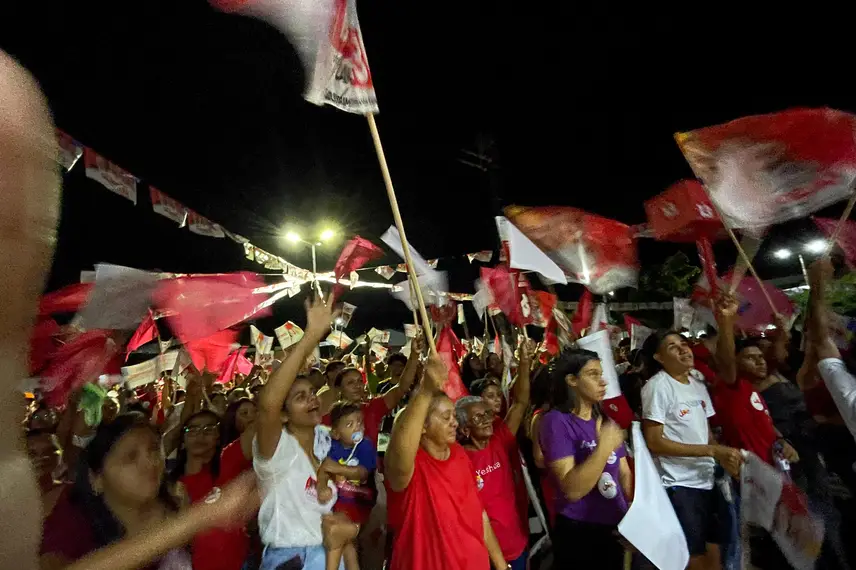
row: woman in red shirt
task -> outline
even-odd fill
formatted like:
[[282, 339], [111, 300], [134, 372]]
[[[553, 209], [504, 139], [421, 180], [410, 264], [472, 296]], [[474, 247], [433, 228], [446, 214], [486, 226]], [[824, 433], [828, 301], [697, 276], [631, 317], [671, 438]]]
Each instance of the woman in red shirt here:
[[182, 547], [196, 534], [218, 525], [248, 519], [260, 503], [252, 476], [244, 478], [223, 490], [218, 499], [192, 507], [180, 513], [164, 479], [164, 459], [159, 435], [143, 414], [121, 414], [110, 424], [101, 424], [83, 454], [81, 468], [75, 484], [65, 491], [44, 523], [40, 565], [42, 569], [99, 570], [156, 569], [160, 567], [187, 568], [190, 562]]
[[457, 422], [453, 402], [441, 391], [449, 375], [441, 359], [434, 354], [428, 359], [421, 385], [394, 425], [386, 456], [385, 473], [388, 492], [388, 520], [394, 539], [390, 570], [487, 570], [492, 562], [499, 570], [508, 568], [486, 514], [481, 506], [472, 465], [462, 447], [456, 443]]
[[[220, 432], [220, 416], [210, 410], [203, 410], [191, 416], [185, 423], [178, 452], [178, 465], [170, 477], [177, 481], [187, 503], [194, 504], [206, 501], [220, 493], [220, 488], [241, 472], [246, 460], [243, 455], [221, 457]], [[212, 530], [196, 535], [191, 546], [194, 570], [241, 570], [249, 552], [249, 539], [243, 526]], [[223, 459], [231, 462], [224, 465]]]

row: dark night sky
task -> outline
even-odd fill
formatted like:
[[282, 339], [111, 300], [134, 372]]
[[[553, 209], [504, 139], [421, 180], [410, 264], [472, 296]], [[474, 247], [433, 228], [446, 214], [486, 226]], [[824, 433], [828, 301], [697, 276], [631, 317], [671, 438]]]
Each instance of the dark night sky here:
[[[849, 20], [840, 13], [778, 15], [782, 22], [728, 13], [725, 22], [685, 8], [659, 12], [595, 7], [547, 7], [551, 4], [481, 0], [420, 3], [398, 0], [359, 0], [360, 20], [381, 110], [378, 120], [411, 243], [427, 257], [459, 256], [442, 262], [456, 291], [471, 291], [476, 272], [461, 255], [497, 245], [492, 216], [504, 205], [571, 205], [630, 223], [644, 222], [643, 201], [691, 174], [672, 139], [673, 132], [795, 106], [829, 106], [856, 111], [852, 85], [853, 51], [833, 22]], [[142, 179], [137, 207], [85, 178], [80, 164], [65, 177], [59, 243], [49, 289], [78, 280], [79, 271], [101, 261], [176, 272], [217, 272], [258, 269], [234, 242], [196, 236], [151, 211], [145, 184], [151, 184], [227, 228], [305, 268], [311, 266], [308, 251], [290, 249], [276, 237], [287, 224], [302, 224], [307, 232], [327, 218], [336, 222], [346, 236], [357, 233], [374, 241], [393, 222], [365, 119], [301, 100], [302, 71], [285, 37], [261, 22], [215, 12], [202, 0], [130, 2], [32, 0], [19, 9], [5, 8], [0, 29], [0, 45], [32, 71], [47, 94], [58, 126]], [[354, 326], [395, 325], [409, 313], [380, 291], [358, 291], [345, 298], [363, 308]], [[759, 257], [759, 271], [769, 277], [798, 272], [769, 263], [769, 250], [814, 230], [805, 222], [774, 229]], [[498, 168], [491, 177], [458, 161], [481, 140], [490, 140]], [[660, 260], [677, 246], [642, 242], [643, 263]], [[721, 268], [733, 262], [733, 247], [725, 243], [716, 248]], [[299, 317], [294, 301], [279, 310], [276, 321]], [[338, 247], [319, 257], [319, 269], [331, 269]], [[580, 293], [571, 287], [562, 294], [571, 301]]]

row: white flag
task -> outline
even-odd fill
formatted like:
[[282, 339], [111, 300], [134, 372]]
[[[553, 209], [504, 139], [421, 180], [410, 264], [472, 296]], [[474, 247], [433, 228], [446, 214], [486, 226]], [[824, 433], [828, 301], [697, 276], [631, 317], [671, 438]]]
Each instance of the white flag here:
[[685, 536], [670, 501], [662, 484], [660, 476], [645, 442], [639, 422], [633, 422], [632, 430], [635, 470], [635, 485], [634, 500], [618, 527], [618, 532], [660, 570], [685, 570], [689, 560], [689, 554]]
[[567, 284], [567, 280], [561, 268], [542, 251], [536, 245], [505, 217], [497, 215], [496, 222], [500, 238], [503, 242], [507, 243], [510, 257], [509, 264], [511, 268], [534, 271], [538, 273], [551, 283]]

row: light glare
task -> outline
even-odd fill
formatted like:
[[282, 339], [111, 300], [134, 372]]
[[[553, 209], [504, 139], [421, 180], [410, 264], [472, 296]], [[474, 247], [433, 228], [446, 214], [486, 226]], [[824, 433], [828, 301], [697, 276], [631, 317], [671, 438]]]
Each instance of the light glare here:
[[783, 248], [775, 251], [773, 255], [778, 259], [782, 260], [787, 259], [791, 257], [792, 253], [790, 250]]

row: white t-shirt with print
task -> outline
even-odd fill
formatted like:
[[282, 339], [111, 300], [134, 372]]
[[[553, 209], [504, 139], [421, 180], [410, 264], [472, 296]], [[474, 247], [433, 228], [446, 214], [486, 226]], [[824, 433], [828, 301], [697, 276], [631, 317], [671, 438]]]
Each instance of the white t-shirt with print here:
[[842, 360], [837, 358], [827, 358], [818, 363], [819, 372], [827, 387], [845, 423], [852, 435], [856, 440], [856, 377], [850, 373]]
[[316, 470], [297, 440], [283, 428], [277, 448], [270, 459], [262, 459], [259, 453], [257, 437], [253, 442], [254, 457], [253, 461], [254, 471], [258, 477], [262, 498], [258, 519], [262, 543], [266, 546], [280, 548], [322, 545], [321, 516], [330, 512], [336, 500], [336, 488], [331, 480], [328, 484], [335, 494], [327, 505], [318, 504], [316, 487]]
[[[708, 420], [715, 412], [701, 373], [693, 369], [689, 376], [689, 384], [683, 384], [662, 371], [650, 378], [642, 390], [643, 418], [664, 425], [663, 434], [666, 439], [684, 444], [709, 444], [709, 429]], [[712, 457], [654, 457], [661, 476], [662, 484], [666, 487], [676, 486], [708, 490], [713, 488], [715, 461]]]

